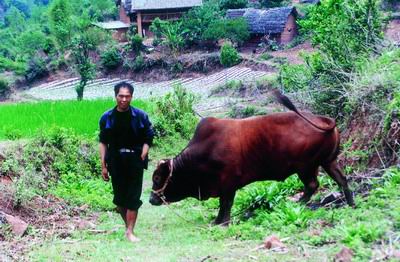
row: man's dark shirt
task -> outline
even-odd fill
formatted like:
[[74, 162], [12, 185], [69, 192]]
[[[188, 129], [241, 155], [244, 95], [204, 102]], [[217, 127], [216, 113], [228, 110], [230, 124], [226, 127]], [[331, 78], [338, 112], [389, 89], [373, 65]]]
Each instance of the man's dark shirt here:
[[[119, 149], [124, 148], [132, 149], [136, 151], [140, 154], [144, 143], [145, 143], [151, 146], [153, 141], [154, 133], [151, 122], [150, 122], [147, 114], [143, 111], [139, 109], [131, 107], [125, 112], [118, 112], [115, 106], [115, 108], [104, 113], [100, 120], [100, 128], [99, 141], [108, 146], [106, 160], [113, 154], [117, 153]], [[145, 166], [147, 166], [147, 159], [145, 162]]]

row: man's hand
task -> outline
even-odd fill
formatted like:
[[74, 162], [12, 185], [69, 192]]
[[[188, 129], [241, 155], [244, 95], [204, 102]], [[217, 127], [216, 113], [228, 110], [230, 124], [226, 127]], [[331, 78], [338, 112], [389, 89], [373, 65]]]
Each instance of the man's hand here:
[[107, 167], [102, 167], [102, 176], [104, 181], [108, 182], [109, 180], [108, 170]]
[[149, 149], [149, 145], [145, 144], [144, 143], [141, 155], [142, 162], [143, 161], [146, 159]]

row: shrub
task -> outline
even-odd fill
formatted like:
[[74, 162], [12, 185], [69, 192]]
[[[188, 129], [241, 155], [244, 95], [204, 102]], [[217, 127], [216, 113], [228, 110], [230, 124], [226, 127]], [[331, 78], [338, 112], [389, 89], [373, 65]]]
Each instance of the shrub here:
[[143, 38], [138, 34], [134, 34], [130, 39], [130, 47], [133, 52], [137, 55], [138, 55], [143, 48]]
[[142, 71], [145, 67], [145, 64], [143, 56], [140, 55], [136, 57], [132, 65], [132, 69], [136, 72]]
[[9, 94], [10, 90], [10, 87], [7, 81], [5, 80], [0, 78], [0, 99], [1, 97], [5, 97]]
[[262, 60], [266, 61], [264, 60], [268, 60], [274, 57], [270, 54], [268, 53], [264, 53], [262, 54], [258, 57], [258, 60]]
[[239, 63], [240, 63], [241, 59], [237, 51], [231, 44], [226, 43], [221, 47], [220, 56], [220, 60], [221, 64], [225, 67], [230, 67]]
[[43, 77], [48, 75], [48, 70], [46, 66], [46, 63], [44, 59], [40, 57], [33, 57], [28, 63], [28, 67], [25, 73], [25, 77], [28, 83], [30, 83], [37, 79], [39, 79]]
[[164, 97], [155, 102], [157, 107], [156, 109], [157, 115], [156, 115], [154, 127], [158, 136], [170, 136], [176, 133], [184, 138], [190, 138], [194, 131], [197, 121], [193, 108], [194, 103], [196, 99], [194, 95], [188, 92], [180, 85], [176, 85], [174, 88], [173, 93], [169, 93]]
[[215, 41], [221, 39], [228, 39], [237, 44], [242, 45], [245, 41], [249, 39], [250, 35], [247, 23], [245, 19], [241, 18], [237, 19], [225, 19], [217, 20], [211, 23], [210, 25], [205, 31], [202, 38], [205, 40]]
[[16, 62], [10, 59], [0, 56], [0, 71], [7, 70], [13, 71], [17, 74], [19, 75], [23, 75], [25, 73], [26, 69], [26, 63], [22, 62]]
[[115, 47], [111, 47], [113, 48], [106, 49], [101, 55], [101, 62], [102, 66], [109, 70], [117, 68], [122, 62], [122, 57], [120, 51]]
[[264, 114], [265, 112], [258, 110], [256, 107], [252, 106], [244, 106], [246, 107], [238, 106], [234, 106], [228, 114], [229, 117], [234, 118], [245, 118], [253, 116], [258, 115]]

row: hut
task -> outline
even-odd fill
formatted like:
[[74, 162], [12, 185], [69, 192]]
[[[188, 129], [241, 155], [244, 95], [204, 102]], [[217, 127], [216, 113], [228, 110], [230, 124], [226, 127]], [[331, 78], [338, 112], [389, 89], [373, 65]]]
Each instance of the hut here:
[[117, 40], [119, 42], [123, 42], [127, 41], [126, 34], [130, 26], [130, 24], [125, 23], [121, 21], [110, 21], [108, 22], [103, 22], [93, 23], [93, 25], [94, 25], [108, 31], [111, 31], [113, 39]]
[[298, 30], [296, 20], [298, 14], [295, 7], [278, 7], [280, 8], [262, 9], [247, 8], [243, 9], [232, 9], [228, 10], [226, 15], [228, 19], [234, 19], [243, 17], [246, 21], [248, 25], [251, 37], [249, 41], [251, 43], [259, 43], [265, 36], [276, 41], [280, 44], [286, 44], [292, 41], [298, 33]]
[[164, 1], [154, 0], [122, 0], [116, 3], [121, 7], [119, 8], [120, 20], [124, 22], [129, 24], [133, 22], [136, 23], [138, 35], [151, 37], [152, 33], [149, 29], [150, 25], [157, 17], [162, 20], [175, 20], [179, 19], [182, 15], [190, 9], [194, 7], [202, 5], [202, 0], [168, 0]]

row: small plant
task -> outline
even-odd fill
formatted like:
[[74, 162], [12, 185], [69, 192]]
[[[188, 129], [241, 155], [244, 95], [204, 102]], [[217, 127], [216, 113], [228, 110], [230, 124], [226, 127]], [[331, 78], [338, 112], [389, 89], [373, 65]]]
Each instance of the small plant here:
[[130, 47], [133, 52], [137, 55], [139, 55], [141, 50], [143, 49], [143, 39], [140, 35], [136, 34], [130, 38]]
[[132, 65], [132, 68], [134, 72], [138, 72], [142, 71], [145, 67], [145, 64], [143, 56], [140, 55], [136, 57]]
[[252, 106], [247, 106], [243, 107], [239, 106], [234, 106], [228, 114], [229, 117], [234, 118], [245, 118], [253, 116], [258, 115], [264, 114], [265, 112], [258, 110], [256, 107]]
[[175, 85], [173, 93], [169, 93], [164, 97], [156, 101], [157, 108], [156, 111], [158, 113], [154, 125], [158, 136], [170, 136], [176, 133], [184, 138], [189, 138], [193, 134], [195, 127], [197, 123], [197, 118], [194, 113], [193, 106], [196, 99], [194, 95], [188, 92], [180, 85]]
[[107, 49], [101, 54], [101, 62], [102, 66], [109, 70], [111, 70], [117, 68], [122, 62], [122, 57], [120, 52], [116, 47], [112, 47]]
[[264, 53], [262, 54], [258, 57], [258, 60], [264, 61], [269, 60], [274, 57], [270, 54], [268, 53]]
[[230, 67], [240, 63], [241, 59], [237, 51], [231, 44], [225, 43], [224, 44], [221, 48], [220, 55], [220, 60], [221, 64], [225, 67]]

